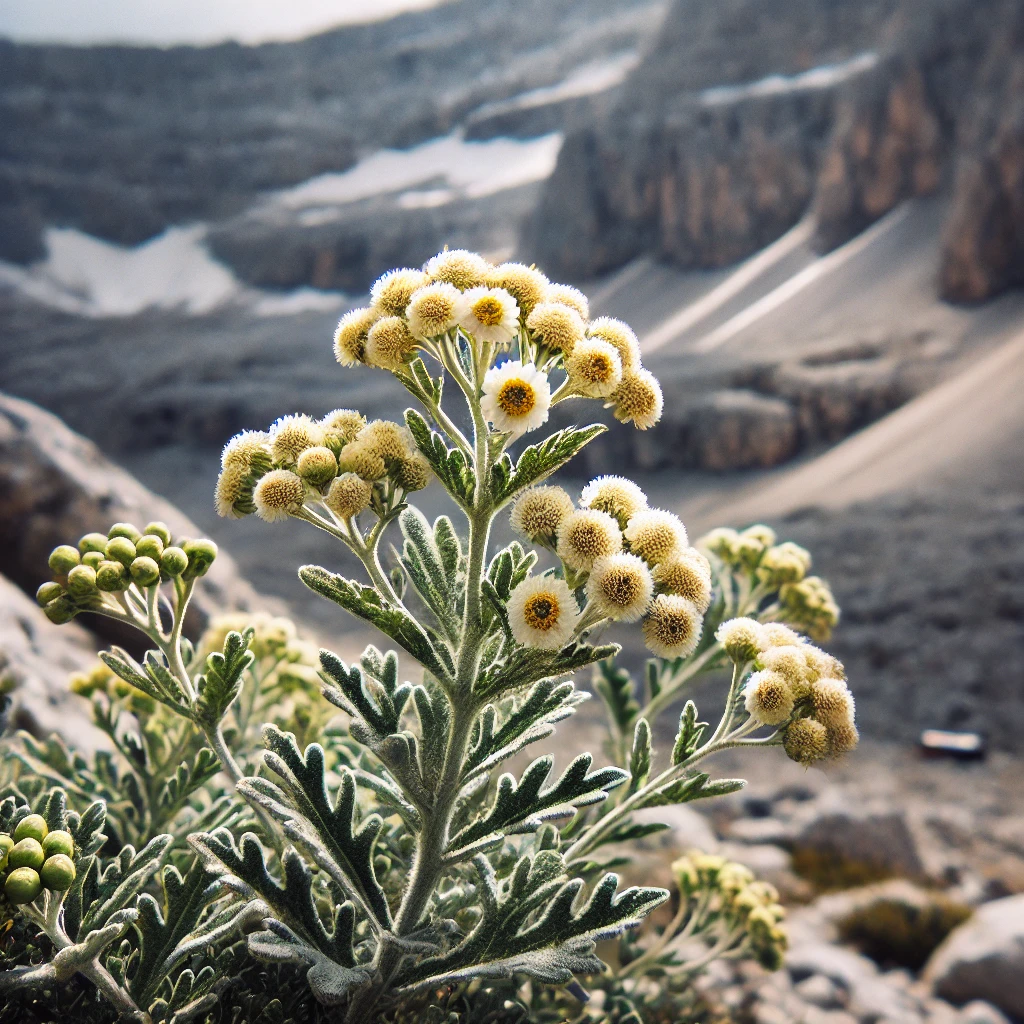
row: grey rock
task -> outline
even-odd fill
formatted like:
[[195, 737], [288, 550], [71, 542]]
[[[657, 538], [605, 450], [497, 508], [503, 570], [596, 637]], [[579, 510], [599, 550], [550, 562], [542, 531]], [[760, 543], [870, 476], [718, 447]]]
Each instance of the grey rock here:
[[825, 1009], [811, 1004], [803, 1015], [801, 1024], [855, 1024], [859, 1019], [848, 1012], [838, 1009]]
[[[29, 593], [50, 577], [46, 559], [57, 544], [74, 543], [87, 532], [107, 529], [117, 521], [133, 522], [140, 528], [153, 519], [165, 521], [175, 536], [202, 536], [199, 528], [166, 500], [155, 495], [101, 453], [94, 444], [69, 429], [58, 418], [28, 402], [0, 393], [0, 572]], [[201, 582], [190, 605], [186, 628], [194, 636], [217, 611], [250, 610], [271, 605], [241, 577], [231, 556], [223, 551]], [[117, 623], [87, 614], [75, 620], [107, 635], [124, 639]]]
[[770, 467], [782, 463], [794, 455], [798, 447], [797, 421], [793, 408], [785, 401], [763, 396], [751, 391], [725, 390], [709, 394], [689, 411], [691, 451], [696, 465], [713, 470], [727, 470]]
[[772, 844], [777, 847], [787, 844], [792, 838], [794, 832], [788, 824], [774, 817], [742, 818], [732, 821], [728, 827], [728, 837], [741, 843], [758, 844]]
[[[72, 672], [87, 670], [96, 664], [96, 639], [76, 622], [57, 627], [47, 620], [35, 603], [9, 580], [0, 574], [0, 711], [5, 690], [13, 695], [13, 706], [6, 714], [7, 724], [43, 737], [55, 731], [67, 738], [73, 737], [77, 748], [88, 751], [102, 742], [102, 735], [91, 727], [88, 702], [69, 695], [68, 678]], [[0, 712], [0, 732], [5, 716]]]
[[973, 1000], [961, 1008], [956, 1018], [956, 1024], [1010, 1024], [1009, 1019], [998, 1009], [990, 1003], [982, 1000]]
[[1010, 1017], [1024, 1017], [1024, 894], [993, 901], [980, 907], [972, 918], [954, 930], [934, 954], [925, 969], [924, 976], [939, 996], [955, 1003], [963, 1003], [974, 1000], [985, 1000]]
[[669, 830], [652, 837], [681, 852], [696, 849], [706, 852], [715, 852], [719, 844], [713, 828], [705, 816], [685, 805], [680, 804], [663, 807], [642, 809], [633, 816], [639, 821], [657, 821], [669, 825]]
[[845, 1005], [846, 999], [846, 993], [829, 978], [824, 975], [818, 974], [807, 978], [797, 984], [794, 990], [805, 1001], [823, 1009], [838, 1009]]
[[822, 975], [851, 992], [863, 981], [878, 978], [877, 968], [871, 960], [850, 950], [820, 942], [802, 942], [793, 946], [786, 956], [786, 966], [793, 980], [798, 983], [816, 975]]

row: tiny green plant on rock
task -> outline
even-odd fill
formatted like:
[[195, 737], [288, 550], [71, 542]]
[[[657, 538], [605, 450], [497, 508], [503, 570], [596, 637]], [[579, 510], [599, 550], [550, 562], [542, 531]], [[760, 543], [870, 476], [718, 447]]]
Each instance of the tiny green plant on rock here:
[[[547, 480], [604, 431], [601, 424], [543, 432], [551, 408], [571, 400], [603, 401], [618, 421], [646, 430], [660, 419], [663, 397], [625, 323], [590, 316], [586, 296], [518, 263], [493, 266], [473, 252], [444, 251], [419, 270], [397, 269], [376, 282], [370, 307], [346, 313], [335, 332], [335, 356], [348, 371], [369, 367], [393, 374], [417, 402], [398, 423], [342, 408], [318, 419], [297, 413], [228, 441], [214, 500], [220, 515], [309, 524], [353, 553], [365, 574], [356, 580], [312, 564], [298, 570], [307, 587], [379, 630], [392, 649], [367, 648], [354, 665], [305, 644], [289, 623], [256, 615], [219, 620], [193, 645], [182, 630], [192, 590], [217, 556], [211, 541], [174, 538], [163, 524], [122, 524], [55, 549], [38, 601], [52, 622], [98, 613], [140, 630], [152, 647], [140, 660], [116, 647], [74, 682], [110, 745], [88, 756], [56, 738], [11, 737], [0, 821], [6, 940], [0, 940], [0, 990], [14, 1012], [52, 1012], [61, 985], [80, 1020], [137, 1022], [683, 1020], [698, 1012], [690, 982], [715, 957], [751, 957], [774, 969], [786, 948], [777, 893], [739, 866], [695, 852], [673, 865], [674, 890], [620, 881], [631, 843], [665, 827], [635, 812], [730, 793], [743, 781], [713, 778], [704, 762], [727, 747], [775, 747], [803, 765], [839, 756], [857, 745], [852, 702], [840, 663], [810, 642], [826, 640], [839, 612], [803, 548], [778, 542], [768, 527], [716, 531], [692, 544], [681, 521], [622, 476], [599, 477], [576, 498]], [[571, 678], [589, 669], [608, 713], [610, 764], [543, 753], [513, 772], [507, 762], [544, 743], [587, 696]], [[686, 692], [700, 674], [722, 672], [724, 709], [712, 728]], [[619, 631], [636, 630], [653, 655], [639, 684], [614, 661]], [[458, 515], [428, 521], [410, 498], [432, 482], [446, 491]], [[659, 755], [652, 746], [658, 720], [681, 703], [674, 744]], [[492, 526], [505, 515], [520, 538], [494, 551]]]

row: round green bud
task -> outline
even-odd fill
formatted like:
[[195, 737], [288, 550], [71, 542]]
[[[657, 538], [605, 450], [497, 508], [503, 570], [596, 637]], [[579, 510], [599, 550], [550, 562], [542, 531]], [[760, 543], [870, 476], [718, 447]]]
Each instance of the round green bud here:
[[148, 557], [158, 561], [163, 553], [165, 545], [161, 538], [156, 536], [147, 534], [141, 537], [136, 543], [136, 551], [138, 556], [143, 557]]
[[11, 872], [8, 876], [4, 885], [4, 895], [12, 905], [22, 905], [31, 903], [38, 897], [42, 889], [42, 885], [39, 875], [36, 870], [26, 867], [21, 867]]
[[13, 839], [8, 834], [0, 834], [0, 872], [4, 871], [7, 867], [8, 855], [15, 844]]
[[99, 551], [90, 551], [82, 556], [82, 564], [96, 570], [102, 563], [105, 559], [104, 553]]
[[134, 525], [127, 523], [115, 523], [108, 532], [108, 539], [112, 539], [118, 537], [124, 537], [130, 540], [134, 543], [141, 537], [141, 533]]
[[172, 541], [171, 533], [166, 524], [160, 521], [155, 521], [148, 524], [144, 529], [142, 534], [155, 536], [159, 538], [165, 547], [170, 546]]
[[71, 858], [74, 850], [74, 840], [68, 831], [56, 830], [48, 833], [41, 842], [42, 849], [47, 859], [59, 853]]
[[141, 586], [149, 586], [160, 581], [160, 566], [154, 558], [142, 556], [133, 560], [130, 567], [130, 572], [133, 580]]
[[68, 573], [67, 591], [75, 598], [89, 597], [97, 591], [97, 578], [96, 571], [88, 565], [77, 565]]
[[96, 579], [98, 590], [115, 593], [127, 589], [129, 581], [127, 572], [122, 564], [112, 560], [103, 560], [96, 572]]
[[87, 534], [81, 538], [78, 544], [78, 548], [83, 554], [92, 551], [104, 552], [109, 538], [102, 534], [96, 532]]
[[71, 569], [80, 564], [81, 560], [79, 550], [69, 545], [60, 545], [51, 552], [48, 561], [49, 568], [58, 575], [66, 575]]
[[62, 854], [57, 854], [47, 859], [38, 873], [43, 886], [49, 890], [64, 892], [71, 888], [76, 876], [75, 865], [69, 856]]
[[188, 541], [183, 545], [183, 549], [188, 557], [188, 566], [183, 575], [184, 579], [191, 579], [205, 575], [216, 558], [218, 551], [216, 544], [212, 541], [207, 539], [197, 539]]
[[128, 568], [137, 556], [135, 545], [128, 537], [114, 537], [106, 545], [106, 557], [119, 562]]
[[160, 559], [160, 567], [163, 572], [172, 577], [180, 576], [188, 566], [189, 562], [188, 555], [179, 547], [172, 546], [165, 549]]
[[40, 607], [45, 607], [49, 602], [61, 597], [64, 595], [64, 589], [59, 583], [48, 581], [40, 586], [36, 593], [36, 600]]
[[73, 602], [66, 595], [50, 601], [43, 609], [45, 615], [53, 623], [59, 625], [69, 622], [75, 617], [77, 610]]
[[45, 856], [41, 844], [34, 838], [24, 838], [17, 842], [8, 855], [8, 867], [12, 869], [23, 867], [27, 867], [37, 870], [44, 864]]
[[18, 823], [13, 834], [14, 843], [26, 838], [31, 838], [41, 843], [49, 831], [44, 818], [39, 814], [29, 814]]

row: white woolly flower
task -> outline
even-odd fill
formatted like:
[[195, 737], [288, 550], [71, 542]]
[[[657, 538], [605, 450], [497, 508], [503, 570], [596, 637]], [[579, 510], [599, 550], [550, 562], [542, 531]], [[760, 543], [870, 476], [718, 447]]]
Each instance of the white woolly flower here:
[[700, 639], [703, 623], [702, 614], [693, 602], [683, 596], [663, 594], [655, 598], [641, 626], [646, 646], [654, 654], [662, 658], [673, 659], [690, 655], [695, 650]]
[[581, 507], [602, 511], [614, 516], [623, 527], [636, 514], [647, 507], [647, 496], [639, 486], [625, 477], [614, 475], [603, 475], [593, 480], [584, 487], [581, 493], [580, 503]]
[[646, 612], [651, 603], [653, 586], [650, 570], [640, 558], [632, 554], [618, 553], [598, 558], [592, 566], [586, 589], [587, 596], [601, 614], [615, 620], [630, 622], [636, 621]]
[[509, 622], [515, 639], [522, 645], [547, 650], [558, 650], [569, 641], [580, 619], [580, 614], [575, 597], [564, 580], [553, 576], [531, 576], [519, 584], [511, 593], [508, 603]]
[[744, 704], [747, 711], [755, 720], [765, 725], [779, 725], [788, 720], [794, 709], [794, 695], [786, 679], [779, 673], [769, 670], [763, 670], [753, 674], [748, 678], [744, 692], [745, 696]]
[[571, 386], [583, 396], [595, 398], [605, 398], [612, 394], [620, 385], [622, 378], [622, 368], [619, 354], [611, 344], [601, 339], [585, 339], [576, 343], [571, 352], [565, 359], [565, 367]]
[[624, 535], [632, 552], [640, 556], [650, 565], [654, 566], [685, 549], [687, 542], [687, 535], [684, 525], [676, 515], [667, 511], [658, 509], [642, 509], [630, 518], [624, 531]]
[[519, 307], [511, 294], [504, 289], [480, 286], [471, 289], [464, 293], [461, 313], [459, 321], [461, 327], [479, 341], [501, 345], [508, 344], [518, 331]]
[[410, 333], [417, 339], [424, 340], [443, 334], [456, 324], [462, 311], [463, 294], [453, 285], [442, 281], [416, 289], [412, 294], [406, 312]]
[[288, 518], [291, 513], [297, 511], [302, 506], [305, 496], [305, 485], [299, 476], [289, 470], [279, 469], [268, 473], [261, 478], [254, 491], [253, 498], [257, 515], [268, 522], [280, 521]]
[[505, 362], [488, 370], [483, 382], [481, 408], [484, 415], [497, 431], [510, 433], [515, 438], [528, 431], [537, 428], [547, 421], [551, 397], [547, 376], [530, 363], [525, 365], [519, 360]]
[[564, 563], [576, 571], [589, 571], [597, 558], [620, 552], [622, 545], [622, 536], [617, 521], [608, 513], [594, 509], [579, 509], [565, 516], [557, 528], [557, 554]]

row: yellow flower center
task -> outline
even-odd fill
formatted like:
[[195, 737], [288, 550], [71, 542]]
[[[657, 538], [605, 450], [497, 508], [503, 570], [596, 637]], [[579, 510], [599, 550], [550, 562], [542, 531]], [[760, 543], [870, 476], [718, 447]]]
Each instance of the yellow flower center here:
[[440, 295], [431, 295], [424, 298], [418, 305], [417, 313], [425, 323], [440, 325], [447, 323], [452, 317], [453, 305], [449, 297]]
[[537, 630], [546, 631], [558, 624], [559, 608], [555, 594], [542, 592], [528, 598], [524, 605], [523, 613], [525, 621], [530, 628]]
[[602, 383], [610, 379], [613, 373], [613, 365], [611, 360], [603, 353], [598, 353], [590, 357], [589, 363], [585, 369], [585, 374], [590, 380], [598, 383]]
[[607, 573], [601, 583], [602, 590], [610, 602], [623, 607], [629, 606], [639, 598], [642, 590], [641, 578], [635, 571], [628, 569], [613, 569]]
[[536, 396], [533, 387], [523, 379], [517, 378], [510, 378], [501, 387], [496, 397], [497, 404], [506, 415], [513, 417], [521, 417], [527, 415], [534, 407], [536, 403]]
[[504, 311], [501, 302], [493, 296], [484, 296], [475, 302], [472, 308], [473, 315], [478, 322], [487, 327], [497, 326], [501, 323]]

